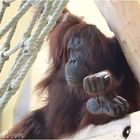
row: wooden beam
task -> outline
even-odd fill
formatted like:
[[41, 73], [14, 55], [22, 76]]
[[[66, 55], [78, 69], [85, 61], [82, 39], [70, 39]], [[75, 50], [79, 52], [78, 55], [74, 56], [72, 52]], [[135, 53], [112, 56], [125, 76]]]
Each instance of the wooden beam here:
[[140, 84], [140, 2], [135, 0], [136, 1], [121, 1], [111, 0], [105, 1], [94, 0], [99, 10], [106, 20], [111, 30], [113, 31], [120, 43], [123, 51], [128, 62], [131, 68], [139, 82]]

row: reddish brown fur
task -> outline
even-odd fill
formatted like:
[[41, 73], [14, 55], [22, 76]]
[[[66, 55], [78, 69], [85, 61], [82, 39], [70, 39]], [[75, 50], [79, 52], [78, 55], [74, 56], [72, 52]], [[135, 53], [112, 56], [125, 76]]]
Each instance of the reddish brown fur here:
[[[48, 89], [48, 104], [44, 107], [33, 112], [28, 115], [11, 130], [5, 137], [6, 138], [56, 138], [67, 135], [71, 135], [80, 129], [92, 123], [97, 124], [103, 124], [113, 119], [115, 119], [106, 115], [96, 115], [90, 114], [87, 110], [85, 106], [86, 102], [90, 97], [84, 91], [82, 87], [70, 87], [65, 79], [64, 67], [67, 60], [66, 53], [66, 45], [67, 41], [73, 34], [77, 32], [78, 34], [83, 30], [86, 39], [91, 43], [91, 47], [93, 47], [94, 52], [98, 55], [94, 61], [95, 62], [94, 67], [94, 72], [98, 72], [107, 69], [109, 69], [118, 81], [123, 75], [124, 79], [121, 85], [117, 90], [117, 94], [127, 99], [130, 105], [129, 113], [136, 111], [140, 108], [138, 105], [138, 101], [140, 101], [140, 94], [138, 97], [137, 92], [139, 89], [138, 83], [126, 62], [124, 58], [123, 54], [117, 54], [117, 51], [121, 53], [119, 44], [115, 38], [108, 38], [103, 35], [95, 26], [89, 25], [73, 15], [69, 15], [64, 19], [63, 14], [57, 24], [49, 36], [50, 56], [52, 60], [52, 67], [49, 74], [38, 86], [43, 89]], [[120, 60], [116, 62], [117, 55], [120, 55]], [[97, 48], [102, 47], [102, 51]]]

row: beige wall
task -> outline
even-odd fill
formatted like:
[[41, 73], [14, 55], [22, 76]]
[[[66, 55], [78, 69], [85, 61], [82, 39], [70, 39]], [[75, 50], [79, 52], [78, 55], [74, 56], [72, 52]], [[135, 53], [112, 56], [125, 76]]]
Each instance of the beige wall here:
[[87, 21], [89, 23], [94, 24], [104, 33], [108, 36], [109, 36], [109, 37], [113, 35], [111, 31], [109, 29], [106, 22], [100, 13], [96, 6], [94, 2], [94, 0], [70, 0], [69, 5], [68, 3], [68, 7], [70, 10], [71, 11], [76, 15], [80, 16], [84, 16], [86, 22]]

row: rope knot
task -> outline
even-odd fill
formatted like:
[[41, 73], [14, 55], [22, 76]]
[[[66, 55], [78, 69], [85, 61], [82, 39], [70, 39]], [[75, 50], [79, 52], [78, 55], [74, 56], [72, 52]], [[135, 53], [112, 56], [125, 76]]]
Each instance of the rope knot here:
[[8, 49], [9, 48], [4, 48], [1, 53], [0, 56], [3, 60], [8, 60], [9, 58], [9, 56], [7, 56], [4, 54]]
[[15, 0], [3, 0], [3, 4], [4, 4], [8, 7], [11, 5], [9, 4]]
[[14, 79], [13, 81], [8, 87], [8, 91], [16, 90], [20, 87], [18, 85], [17, 86], [15, 81], [14, 83]]

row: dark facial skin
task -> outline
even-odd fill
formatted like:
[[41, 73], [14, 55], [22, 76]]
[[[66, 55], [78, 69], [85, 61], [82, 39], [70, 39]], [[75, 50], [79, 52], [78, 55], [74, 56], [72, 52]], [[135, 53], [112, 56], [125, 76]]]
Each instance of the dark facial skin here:
[[65, 70], [66, 79], [68, 83], [69, 84], [75, 86], [81, 86], [83, 84], [83, 80], [89, 73], [88, 62], [87, 64], [86, 58], [87, 60], [86, 55], [87, 55], [84, 49], [84, 46], [86, 46], [86, 42], [84, 42], [84, 39], [77, 37], [78, 38], [73, 38], [69, 41], [68, 46], [67, 52], [68, 54], [68, 62], [66, 63]]
[[[106, 114], [110, 116], [116, 117], [121, 115], [127, 112], [129, 107], [128, 101], [119, 96], [113, 95], [112, 90], [116, 88], [120, 85], [122, 81], [117, 81], [108, 70], [101, 71], [97, 73], [93, 73], [94, 69], [94, 65], [92, 70], [89, 61], [88, 63], [89, 58], [93, 57], [92, 54], [92, 50], [90, 50], [90, 48], [85, 48], [85, 46], [90, 45], [83, 38], [75, 37], [77, 38], [72, 38], [68, 43], [67, 51], [68, 57], [68, 61], [66, 64], [65, 69], [65, 73], [66, 79], [69, 85], [72, 86], [83, 86], [84, 89], [86, 93], [90, 95], [91, 97], [87, 102], [87, 109], [90, 113], [95, 114]], [[87, 56], [87, 51], [90, 51], [91, 54]]]

